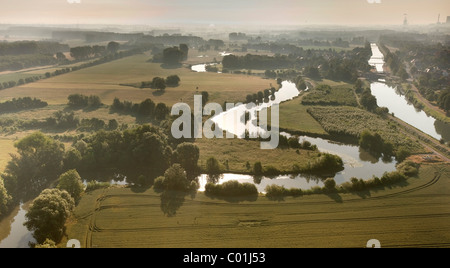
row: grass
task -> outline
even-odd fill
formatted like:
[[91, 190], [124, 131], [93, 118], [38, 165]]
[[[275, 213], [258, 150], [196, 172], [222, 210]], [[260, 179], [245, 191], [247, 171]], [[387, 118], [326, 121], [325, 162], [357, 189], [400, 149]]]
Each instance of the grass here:
[[327, 133], [322, 127], [307, 111], [308, 107], [302, 104], [302, 97], [300, 97], [295, 99], [281, 104], [280, 107], [280, 128], [292, 132], [298, 132], [319, 135], [326, 135]]
[[[200, 155], [199, 164], [204, 170], [206, 167], [206, 161], [212, 157], [216, 158], [219, 162], [223, 171], [225, 172], [240, 173], [244, 174], [252, 172], [254, 163], [261, 162], [263, 168], [271, 166], [279, 170], [281, 174], [290, 174], [295, 173], [292, 168], [295, 164], [305, 168], [308, 162], [316, 160], [319, 156], [319, 152], [315, 151], [311, 151], [299, 150], [299, 154], [293, 149], [260, 150], [260, 141], [256, 141], [237, 139], [204, 139], [197, 139], [195, 143], [200, 148]], [[251, 169], [247, 169], [246, 162], [249, 162]], [[225, 167], [228, 160], [228, 168]]]
[[113, 188], [95, 191], [84, 196], [75, 210], [74, 215], [67, 225], [67, 239], [78, 239], [84, 247], [103, 247], [206, 248], [225, 247], [254, 248], [353, 247], [360, 248], [365, 247], [368, 240], [377, 238], [383, 247], [450, 247], [450, 212], [448, 191], [450, 190], [450, 171], [448, 167], [427, 165], [421, 168], [419, 177], [408, 180], [408, 185], [380, 191], [364, 192], [365, 199], [358, 194], [339, 194], [340, 202], [336, 202], [337, 197], [330, 195], [317, 195], [289, 198], [277, 203], [261, 196], [255, 201], [230, 202], [206, 197], [203, 193], [199, 193], [193, 198], [187, 196], [178, 199], [178, 209], [176, 215], [172, 217], [164, 216], [161, 205], [161, 196], [151, 189], [138, 193], [129, 188]]
[[355, 95], [351, 86], [343, 85], [345, 86], [335, 86], [331, 87], [323, 86], [316, 87], [303, 98], [302, 103], [306, 105], [331, 105], [336, 106], [340, 105], [347, 106], [358, 106], [357, 100]]
[[408, 148], [411, 153], [424, 153], [424, 148], [419, 143], [412, 140], [400, 131], [400, 127], [392, 121], [387, 121], [376, 115], [355, 107], [324, 107], [316, 106], [308, 109], [308, 111], [321, 125], [327, 132], [334, 135], [339, 135], [350, 136], [357, 139], [363, 131], [367, 129], [373, 132], [377, 132], [382, 136], [384, 140], [391, 142], [397, 148], [402, 146]]
[[[69, 95], [75, 93], [87, 95], [98, 95], [106, 105], [110, 105], [116, 97], [125, 100], [137, 102], [150, 98], [156, 103], [161, 102], [172, 105], [181, 101], [193, 106], [193, 96], [207, 90], [210, 94], [210, 101], [222, 104], [226, 101], [236, 103], [245, 100], [246, 94], [255, 93], [269, 87], [271, 83], [275, 84], [275, 80], [268, 80], [252, 76], [193, 72], [187, 68], [164, 69], [158, 64], [148, 62], [149, 56], [142, 54], [125, 58], [89, 68], [84, 69], [26, 85], [0, 91], [0, 100], [4, 101], [16, 97], [30, 96], [38, 98], [51, 104], [65, 104]], [[167, 88], [164, 94], [158, 94], [149, 89], [142, 89], [120, 86], [120, 84], [136, 83], [138, 81], [147, 81], [155, 76], [164, 77], [176, 74], [180, 76], [181, 82], [179, 87], [173, 88]]]
[[10, 154], [16, 152], [16, 148], [14, 146], [14, 139], [10, 138], [8, 138], [0, 137], [0, 173], [2, 173], [6, 167], [7, 163], [11, 160]]

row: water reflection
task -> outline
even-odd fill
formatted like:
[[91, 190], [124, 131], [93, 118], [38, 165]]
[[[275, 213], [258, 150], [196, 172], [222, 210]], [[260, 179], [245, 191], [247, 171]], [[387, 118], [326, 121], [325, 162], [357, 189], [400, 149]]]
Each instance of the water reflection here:
[[429, 116], [423, 111], [414, 107], [410, 102], [409, 104], [407, 100], [400, 92], [393, 88], [383, 83], [377, 82], [371, 84], [371, 89], [372, 93], [377, 99], [378, 106], [383, 107], [387, 107], [390, 113], [394, 113], [396, 117], [436, 139], [440, 140], [442, 137], [436, 130], [435, 124], [437, 120], [430, 116]]
[[27, 228], [23, 224], [26, 220], [25, 216], [27, 212], [25, 206], [26, 205], [21, 204], [19, 210], [17, 214], [12, 221], [10, 234], [5, 239], [0, 242], [0, 248], [29, 248], [29, 243], [37, 243], [33, 236], [32, 232], [29, 232]]

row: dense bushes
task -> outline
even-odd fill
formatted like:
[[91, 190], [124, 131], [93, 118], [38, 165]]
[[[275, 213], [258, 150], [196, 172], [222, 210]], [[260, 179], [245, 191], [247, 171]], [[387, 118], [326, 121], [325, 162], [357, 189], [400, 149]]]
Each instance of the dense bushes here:
[[81, 94], [73, 94], [68, 97], [68, 106], [72, 108], [97, 108], [101, 106], [102, 105], [101, 101], [99, 97], [94, 95], [89, 96], [85, 96]]
[[363, 110], [353, 107], [311, 107], [306, 110], [312, 117], [320, 123], [324, 130], [333, 135], [353, 138], [356, 143], [359, 139], [362, 132], [368, 130], [374, 133], [379, 133], [385, 141], [389, 141], [393, 146], [396, 154], [403, 148], [412, 153], [418, 153], [424, 151], [420, 144], [411, 140], [410, 138], [398, 131], [398, 126], [391, 122], [387, 122], [378, 116]]
[[17, 98], [15, 98], [10, 101], [7, 101], [3, 103], [0, 103], [0, 113], [13, 112], [30, 109], [41, 108], [48, 106], [48, 103], [35, 98], [33, 99], [29, 97], [24, 97], [22, 98], [15, 99]]
[[155, 104], [151, 99], [147, 99], [140, 103], [133, 103], [129, 101], [121, 101], [117, 98], [115, 98], [112, 105], [110, 107], [110, 113], [116, 113], [129, 114], [138, 117], [146, 117], [153, 118], [160, 121], [165, 119], [169, 115], [170, 111], [169, 107], [166, 104], [162, 103]]
[[205, 194], [209, 196], [218, 197], [237, 197], [256, 196], [258, 195], [258, 191], [255, 185], [250, 183], [240, 183], [237, 181], [229, 181], [222, 184], [207, 183], [205, 187]]

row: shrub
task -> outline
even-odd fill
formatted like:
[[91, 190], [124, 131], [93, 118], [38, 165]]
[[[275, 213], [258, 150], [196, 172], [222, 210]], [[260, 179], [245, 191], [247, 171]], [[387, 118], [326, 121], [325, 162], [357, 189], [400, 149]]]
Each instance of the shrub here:
[[265, 188], [266, 196], [266, 197], [271, 198], [283, 197], [288, 196], [290, 195], [290, 191], [283, 186], [275, 185], [269, 185]]
[[112, 185], [108, 182], [99, 182], [94, 180], [87, 183], [86, 192], [90, 192], [99, 189], [109, 188]]
[[240, 183], [237, 181], [229, 181], [222, 184], [218, 184], [208, 183], [205, 187], [205, 194], [211, 196], [230, 197], [234, 197], [253, 196], [258, 195], [258, 191], [255, 185], [250, 183]]
[[261, 162], [256, 162], [254, 165], [253, 170], [254, 174], [258, 176], [263, 174], [263, 168]]
[[329, 179], [325, 180], [324, 185], [325, 185], [325, 189], [330, 191], [331, 190], [335, 190], [336, 186], [336, 183], [334, 179], [332, 178], [327, 178]]

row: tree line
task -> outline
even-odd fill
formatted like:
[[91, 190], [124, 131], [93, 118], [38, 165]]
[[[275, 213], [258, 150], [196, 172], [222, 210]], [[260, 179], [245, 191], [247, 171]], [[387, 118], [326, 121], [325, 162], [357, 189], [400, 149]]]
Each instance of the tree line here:
[[25, 97], [21, 98], [13, 98], [12, 100], [1, 103], [0, 104], [0, 114], [3, 113], [8, 113], [31, 109], [42, 108], [48, 106], [48, 103], [35, 98]]

